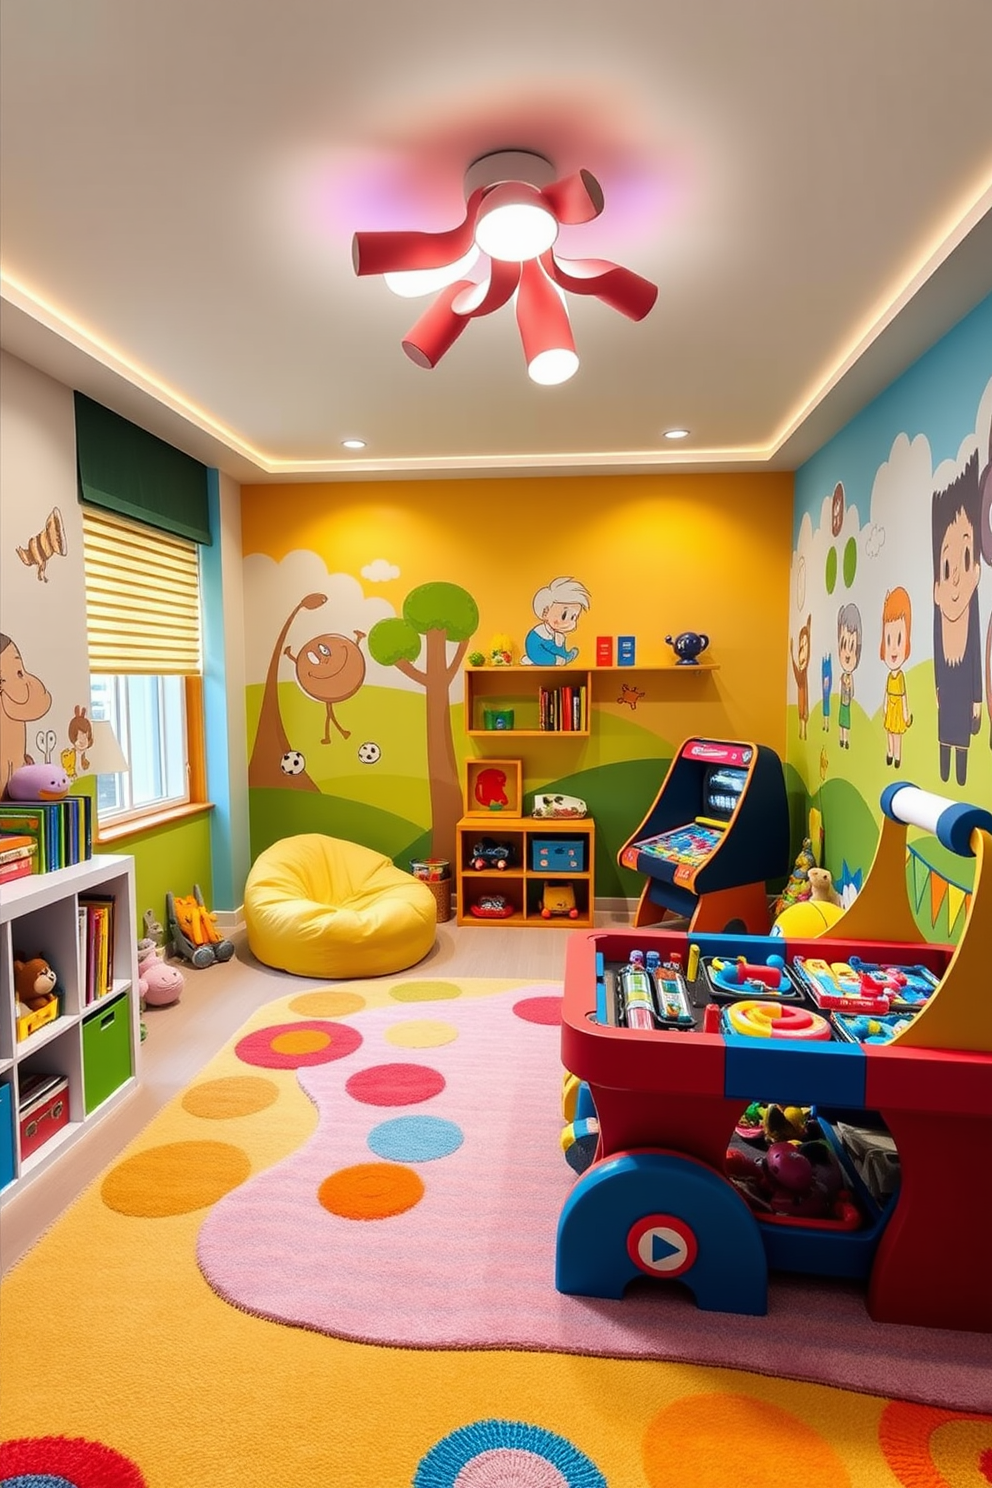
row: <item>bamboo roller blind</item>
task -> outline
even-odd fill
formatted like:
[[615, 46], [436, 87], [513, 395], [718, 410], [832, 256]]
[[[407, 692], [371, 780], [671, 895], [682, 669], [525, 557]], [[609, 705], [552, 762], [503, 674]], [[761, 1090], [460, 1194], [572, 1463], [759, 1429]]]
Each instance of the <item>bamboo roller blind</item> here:
[[118, 675], [200, 675], [201, 653], [198, 545], [154, 528], [122, 520], [100, 509], [82, 506], [89, 659], [91, 673]]

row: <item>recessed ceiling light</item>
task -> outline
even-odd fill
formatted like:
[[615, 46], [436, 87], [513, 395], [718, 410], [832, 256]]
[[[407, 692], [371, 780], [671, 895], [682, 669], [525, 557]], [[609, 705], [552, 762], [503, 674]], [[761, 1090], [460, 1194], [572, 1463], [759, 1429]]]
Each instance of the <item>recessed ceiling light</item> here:
[[673, 428], [664, 431], [664, 438], [672, 440], [679, 440], [688, 437], [690, 432], [687, 428]]
[[366, 441], [355, 438], [346, 438], [341, 441], [343, 447], [352, 450], [359, 450], [366, 448]]

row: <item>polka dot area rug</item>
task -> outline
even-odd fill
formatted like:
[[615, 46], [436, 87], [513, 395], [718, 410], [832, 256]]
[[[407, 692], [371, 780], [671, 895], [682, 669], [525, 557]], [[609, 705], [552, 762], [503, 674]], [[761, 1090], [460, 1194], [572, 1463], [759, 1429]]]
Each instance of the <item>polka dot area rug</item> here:
[[678, 1285], [635, 1290], [620, 1302], [565, 1296], [554, 1289], [556, 1219], [576, 1177], [561, 1154], [560, 987], [516, 981], [378, 981], [292, 994], [262, 1010], [57, 1223], [5, 1280], [0, 1314], [5, 1442], [0, 1445], [0, 1488], [222, 1488], [267, 1483], [448, 1488], [724, 1488], [747, 1466], [748, 1488], [777, 1488], [801, 1474], [804, 1488], [986, 1488], [992, 1483], [991, 1348], [980, 1336], [877, 1326], [866, 1316], [863, 1295], [848, 1283], [773, 1280], [767, 1318], [704, 1313]]

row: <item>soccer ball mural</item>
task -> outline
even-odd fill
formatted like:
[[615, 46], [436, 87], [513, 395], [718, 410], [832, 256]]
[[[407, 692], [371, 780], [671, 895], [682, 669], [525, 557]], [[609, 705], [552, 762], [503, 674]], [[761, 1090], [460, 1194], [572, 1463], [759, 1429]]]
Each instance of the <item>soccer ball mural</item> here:
[[357, 751], [359, 760], [366, 764], [373, 764], [379, 761], [381, 757], [381, 748], [374, 742], [369, 741], [362, 744]]
[[279, 764], [283, 773], [287, 775], [298, 775], [304, 771], [306, 763], [304, 755], [298, 751], [291, 750], [284, 753]]

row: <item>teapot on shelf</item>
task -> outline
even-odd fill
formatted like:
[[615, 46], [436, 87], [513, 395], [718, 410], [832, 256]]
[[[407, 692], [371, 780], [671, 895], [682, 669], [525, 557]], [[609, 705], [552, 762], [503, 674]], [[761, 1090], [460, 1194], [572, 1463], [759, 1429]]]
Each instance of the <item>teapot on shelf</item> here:
[[678, 660], [677, 665], [698, 665], [698, 656], [709, 646], [709, 637], [705, 634], [689, 631], [681, 633], [674, 637], [670, 635], [665, 636], [666, 643], [672, 646]]

